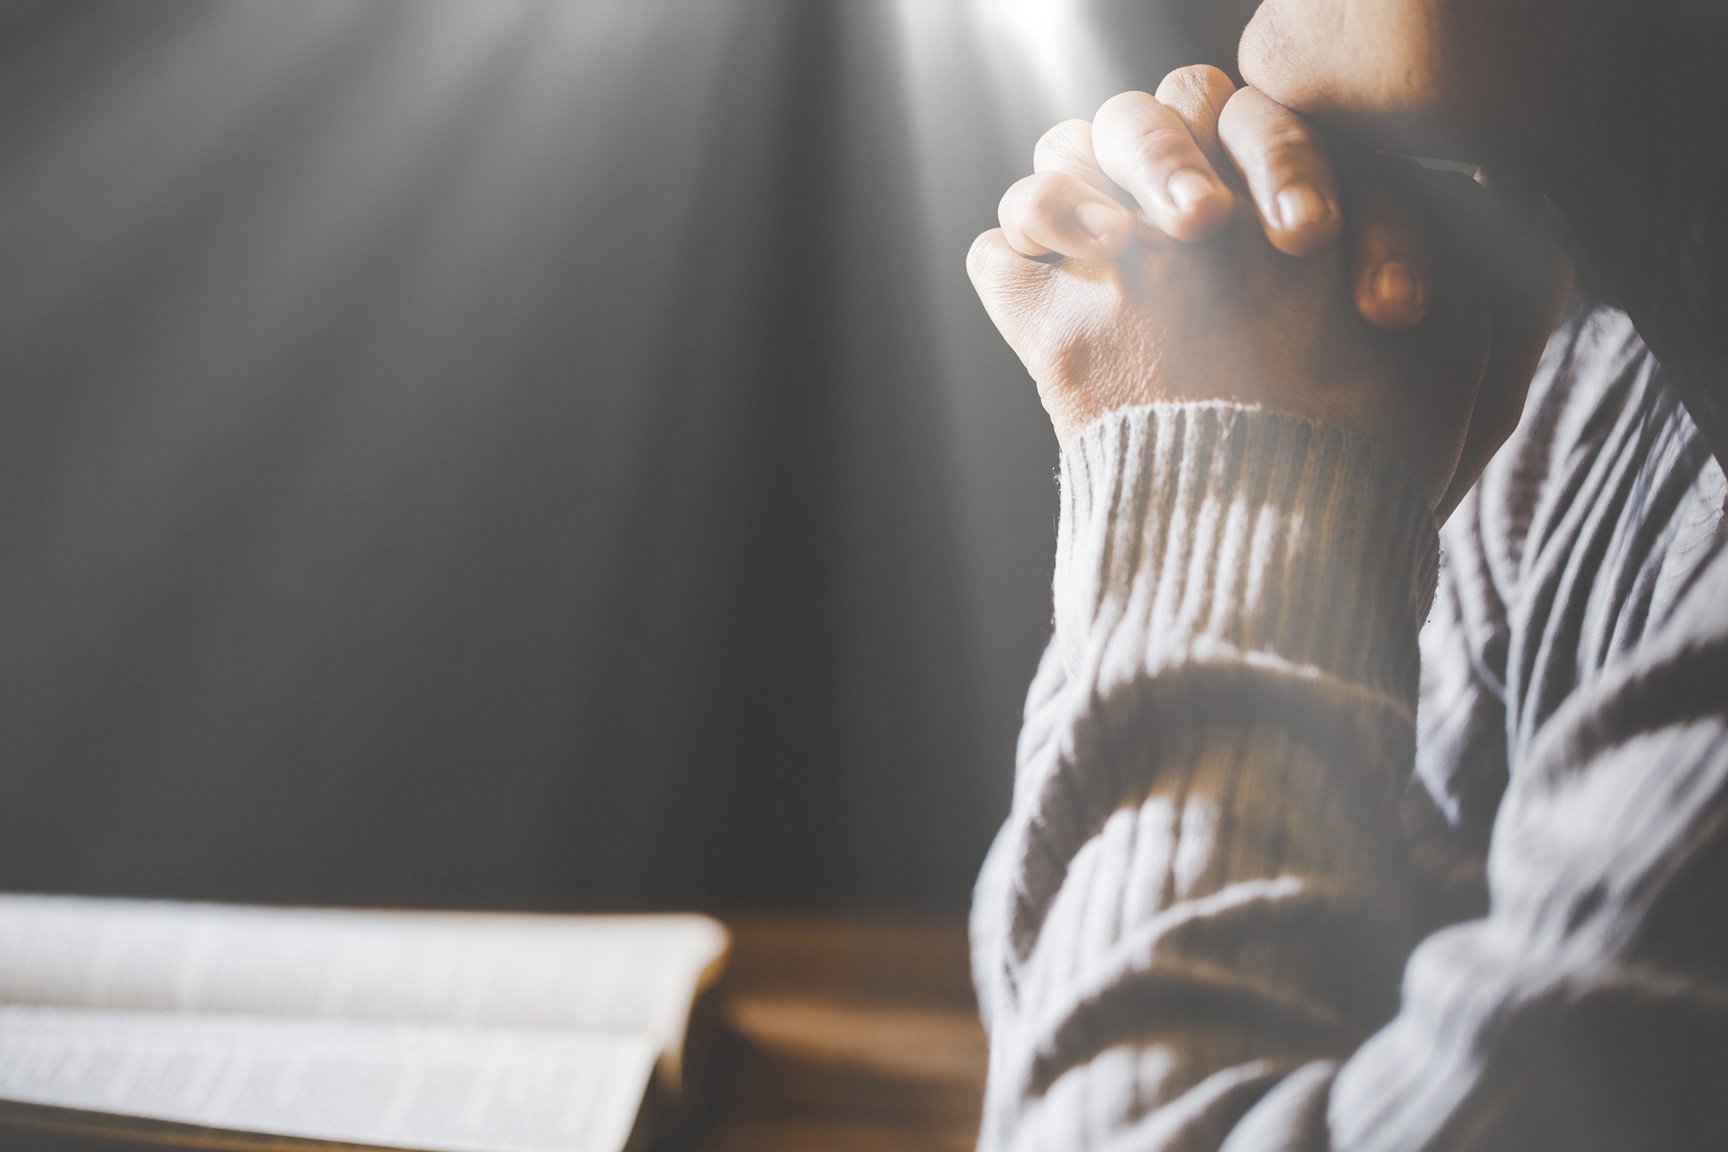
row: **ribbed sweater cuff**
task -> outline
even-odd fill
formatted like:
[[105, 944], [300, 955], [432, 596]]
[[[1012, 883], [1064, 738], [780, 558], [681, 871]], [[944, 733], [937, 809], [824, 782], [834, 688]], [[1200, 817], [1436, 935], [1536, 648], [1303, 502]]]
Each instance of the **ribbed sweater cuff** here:
[[1054, 583], [1057, 643], [1069, 670], [1109, 678], [1194, 659], [1262, 658], [1300, 671], [1322, 674], [1414, 704], [1418, 673], [1417, 632], [1432, 600], [1439, 549], [1432, 515], [1399, 464], [1377, 445], [1338, 428], [1302, 418], [1234, 405], [1171, 403], [1122, 410], [1088, 424], [1063, 450], [1057, 560]]

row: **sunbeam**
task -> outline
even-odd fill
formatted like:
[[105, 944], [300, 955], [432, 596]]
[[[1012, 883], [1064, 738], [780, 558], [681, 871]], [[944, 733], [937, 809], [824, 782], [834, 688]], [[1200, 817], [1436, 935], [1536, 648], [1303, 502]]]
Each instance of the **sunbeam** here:
[[[0, 817], [25, 868], [34, 835], [75, 835], [78, 874], [166, 885], [216, 868], [250, 893], [339, 886], [363, 854], [378, 890], [688, 891], [965, 891], [1001, 779], [995, 765], [1041, 625], [1050, 446], [1034, 401], [965, 284], [960, 257], [1044, 126], [1095, 107], [1125, 76], [1082, 6], [1058, 3], [546, 0], [237, 4], [168, 0], [161, 4], [24, 5], [31, 37], [1, 81], [0, 136], [8, 145], [0, 260], [14, 270], [0, 294], [6, 426], [0, 662], [8, 761], [24, 765]], [[910, 795], [920, 810], [968, 812], [966, 835], [931, 824], [885, 866], [877, 839]], [[44, 813], [72, 791], [89, 796], [72, 829]], [[729, 766], [691, 778], [689, 765], [712, 753]], [[781, 812], [764, 835], [747, 812]]]
[[965, 616], [977, 661], [974, 673], [992, 699], [1010, 697], [1021, 674], [1014, 661], [1020, 638], [1000, 624], [1033, 593], [1008, 575], [1026, 571], [1025, 559], [1048, 524], [1049, 491], [1040, 469], [1017, 473], [1002, 467], [1004, 459], [1039, 459], [1051, 450], [1047, 428], [1040, 426], [1036, 399], [1022, 370], [991, 328], [964, 280], [963, 257], [974, 234], [993, 224], [996, 200], [1011, 181], [1030, 170], [1033, 144], [1042, 131], [1065, 118], [1089, 117], [1104, 99], [1127, 84], [1131, 68], [1106, 52], [1085, 4], [1064, 0], [895, 0], [890, 12], [903, 93], [898, 103], [914, 186], [909, 272], [916, 274], [922, 309], [937, 334], [934, 352], [947, 465], [956, 509], [957, 561], [964, 569]]

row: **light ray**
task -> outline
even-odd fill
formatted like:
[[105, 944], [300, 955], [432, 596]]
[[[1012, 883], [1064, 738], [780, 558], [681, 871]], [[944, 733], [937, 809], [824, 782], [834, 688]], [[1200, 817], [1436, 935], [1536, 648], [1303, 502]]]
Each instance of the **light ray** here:
[[936, 339], [937, 377], [958, 533], [956, 552], [966, 590], [967, 631], [985, 698], [1012, 699], [1025, 672], [1016, 650], [1019, 639], [1000, 626], [1020, 612], [1029, 592], [1018, 577], [1029, 570], [1026, 558], [1047, 548], [1046, 541], [1027, 539], [1027, 524], [1046, 530], [1048, 518], [1028, 515], [1026, 509], [1051, 504], [1047, 473], [1023, 467], [1025, 461], [1052, 458], [1054, 446], [1030, 381], [994, 331], [965, 281], [963, 258], [973, 236], [995, 223], [995, 203], [1012, 181], [1030, 171], [1033, 144], [1042, 132], [1067, 117], [1090, 118], [1103, 99], [1127, 86], [1128, 69], [1105, 45], [1082, 5], [1071, 0], [895, 0], [891, 12], [904, 86], [901, 109], [913, 158], [918, 232], [904, 242], [917, 256], [907, 275], [914, 276]]
[[1039, 112], [1052, 117], [1052, 122], [1071, 117], [1089, 118], [1100, 102], [1119, 87], [1118, 66], [1104, 47], [1081, 0], [973, 0], [969, 7], [970, 24], [986, 47], [986, 58], [992, 66], [998, 98], [1029, 88], [1039, 103]]

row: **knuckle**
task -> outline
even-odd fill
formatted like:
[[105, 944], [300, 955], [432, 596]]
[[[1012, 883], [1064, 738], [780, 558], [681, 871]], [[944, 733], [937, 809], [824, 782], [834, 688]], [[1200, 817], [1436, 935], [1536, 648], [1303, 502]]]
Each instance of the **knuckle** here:
[[975, 286], [982, 287], [994, 259], [994, 250], [1002, 235], [1000, 229], [993, 229], [982, 233], [974, 239], [967, 253], [965, 262], [968, 273]]
[[1035, 298], [1041, 293], [1046, 267], [1022, 256], [1012, 247], [1009, 239], [1001, 228], [986, 231], [975, 238], [966, 256], [966, 270], [976, 292], [992, 312], [1011, 306], [1018, 300]]
[[1106, 172], [1127, 175], [1124, 169], [1145, 168], [1159, 169], [1185, 166], [1200, 162], [1199, 149], [1178, 113], [1145, 92], [1132, 92], [1115, 96], [1101, 108], [1095, 123], [1098, 151]]
[[998, 222], [1009, 243], [1025, 238], [1030, 230], [1035, 229], [1041, 219], [1041, 215], [1049, 211], [1048, 206], [1051, 196], [1047, 186], [1032, 176], [1018, 181], [1005, 192], [998, 207]]
[[1101, 122], [1112, 123], [1124, 119], [1133, 119], [1145, 109], [1149, 102], [1156, 102], [1156, 98], [1145, 91], [1134, 90], [1116, 94], [1105, 101], [1100, 107], [1094, 119], [1095, 125]]
[[1241, 159], [1267, 172], [1283, 172], [1295, 168], [1311, 166], [1314, 158], [1314, 139], [1306, 128], [1298, 122], [1277, 120], [1260, 122], [1252, 125], [1250, 130], [1238, 136], [1237, 149]]
[[1133, 139], [1133, 152], [1145, 163], [1154, 167], [1172, 167], [1192, 163], [1195, 146], [1185, 128], [1175, 124], [1157, 122], [1140, 126]]
[[1194, 90], [1210, 93], [1221, 90], [1233, 92], [1233, 84], [1225, 73], [1215, 66], [1207, 64], [1198, 64], [1177, 69], [1170, 73], [1167, 80], [1176, 82]]
[[1181, 68], [1169, 73], [1159, 85], [1156, 96], [1160, 102], [1190, 113], [1199, 113], [1209, 109], [1216, 110], [1234, 91], [1233, 84], [1221, 70], [1211, 65], [1194, 65]]
[[1281, 116], [1264, 121], [1256, 134], [1257, 140], [1263, 150], [1273, 153], [1286, 153], [1299, 150], [1311, 150], [1315, 144], [1313, 133], [1304, 122], [1292, 116]]
[[1220, 116], [1220, 133], [1236, 149], [1266, 154], [1315, 149], [1315, 138], [1307, 123], [1296, 114], [1276, 104], [1252, 89], [1243, 89], [1235, 94], [1226, 104]]
[[1238, 146], [1235, 153], [1246, 174], [1272, 184], [1282, 184], [1299, 177], [1312, 181], [1328, 182], [1329, 169], [1317, 154], [1312, 137], [1301, 131], [1276, 128], [1261, 133], [1250, 143]]
[[1016, 200], [1020, 216], [1029, 221], [1052, 222], [1067, 210], [1067, 202], [1061, 182], [1050, 177], [1040, 175], [1023, 180], [1017, 187]]
[[1053, 161], [1073, 158], [1090, 160], [1092, 152], [1091, 137], [1092, 124], [1084, 119], [1070, 119], [1053, 126], [1040, 137], [1034, 148], [1034, 167], [1042, 167]]

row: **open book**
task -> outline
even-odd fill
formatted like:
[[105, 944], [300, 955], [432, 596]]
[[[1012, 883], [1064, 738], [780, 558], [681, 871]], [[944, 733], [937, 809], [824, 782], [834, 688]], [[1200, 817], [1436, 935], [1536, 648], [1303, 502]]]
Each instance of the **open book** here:
[[0, 1146], [13, 1146], [4, 1129], [29, 1129], [154, 1146], [212, 1149], [408, 1148], [428, 1152], [615, 1152], [634, 1147], [692, 1092], [693, 1054], [730, 941], [720, 924], [698, 916], [582, 916], [287, 909], [67, 897], [0, 895]]

